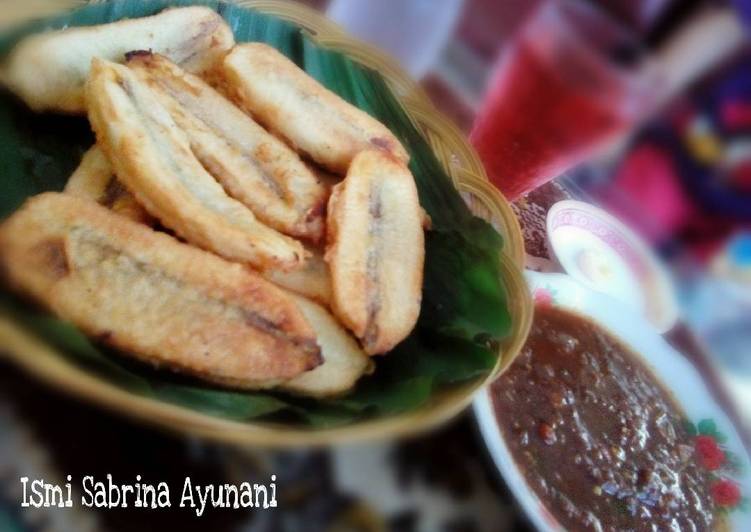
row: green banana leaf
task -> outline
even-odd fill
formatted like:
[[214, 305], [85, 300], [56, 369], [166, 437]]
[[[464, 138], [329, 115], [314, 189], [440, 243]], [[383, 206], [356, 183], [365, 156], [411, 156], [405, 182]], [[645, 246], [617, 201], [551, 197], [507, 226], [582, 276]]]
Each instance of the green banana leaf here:
[[[499, 254], [503, 241], [491, 226], [471, 214], [427, 143], [411, 122], [379, 73], [356, 64], [340, 53], [320, 47], [302, 30], [289, 22], [249, 9], [217, 1], [116, 0], [87, 6], [55, 18], [34, 22], [0, 35], [0, 58], [24, 35], [48, 29], [107, 23], [121, 19], [152, 15], [171, 5], [207, 4], [223, 16], [231, 26], [238, 42], [262, 41], [276, 47], [331, 90], [385, 123], [402, 141], [412, 155], [411, 169], [417, 182], [421, 203], [432, 218], [433, 228], [427, 236], [423, 309], [414, 333], [387, 356], [378, 358], [376, 371], [345, 397], [325, 401], [304, 399], [273, 392], [247, 393], [211, 388], [195, 381], [139, 365], [103, 346], [94, 344], [73, 327], [5, 291], [0, 291], [0, 312], [9, 315], [21, 325], [59, 350], [74, 363], [131, 392], [228, 419], [273, 421], [316, 427], [341, 426], [361, 419], [399, 414], [422, 406], [441, 390], [488, 374], [499, 356], [493, 346], [510, 332], [505, 289], [500, 277]], [[0, 92], [0, 219], [9, 215], [31, 195], [50, 190], [60, 190], [94, 139], [86, 119], [33, 113], [8, 93]]]

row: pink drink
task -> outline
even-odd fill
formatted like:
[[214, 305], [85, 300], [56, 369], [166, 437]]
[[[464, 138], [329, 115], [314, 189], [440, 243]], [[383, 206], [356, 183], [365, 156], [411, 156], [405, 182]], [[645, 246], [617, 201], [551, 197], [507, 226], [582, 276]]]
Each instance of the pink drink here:
[[[492, 181], [510, 201], [543, 184], [590, 156], [596, 148], [633, 125], [645, 107], [643, 79], [622, 64], [634, 60], [636, 47], [624, 48], [627, 41], [612, 29], [613, 23], [588, 7], [568, 2], [543, 4], [504, 51], [470, 138], [484, 164]], [[603, 55], [604, 46], [611, 57]], [[619, 41], [608, 44], [615, 37]]]

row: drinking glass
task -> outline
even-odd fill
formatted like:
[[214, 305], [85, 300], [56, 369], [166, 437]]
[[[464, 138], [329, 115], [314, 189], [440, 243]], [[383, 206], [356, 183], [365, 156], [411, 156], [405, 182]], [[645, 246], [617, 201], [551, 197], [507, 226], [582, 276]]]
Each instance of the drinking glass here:
[[634, 125], [650, 108], [652, 90], [656, 79], [652, 66], [634, 37], [624, 28], [593, 7], [579, 1], [560, 0], [543, 2], [524, 24], [502, 52], [470, 137], [481, 158], [492, 181], [508, 199], [513, 200], [554, 178], [595, 153], [598, 149]]

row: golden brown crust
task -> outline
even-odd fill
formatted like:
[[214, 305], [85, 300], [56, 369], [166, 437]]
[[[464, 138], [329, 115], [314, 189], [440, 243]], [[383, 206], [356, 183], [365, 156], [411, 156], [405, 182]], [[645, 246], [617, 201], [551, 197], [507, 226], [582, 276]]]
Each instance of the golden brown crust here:
[[74, 323], [89, 335], [150, 363], [161, 365], [211, 381], [244, 388], [263, 388], [280, 384], [318, 366], [322, 360], [314, 331], [291, 297], [248, 269], [182, 243], [169, 236], [112, 213], [93, 202], [66, 194], [46, 193], [31, 199], [0, 227], [0, 261], [13, 287], [43, 303], [59, 316]]
[[194, 156], [187, 137], [152, 93], [127, 67], [96, 59], [86, 86], [90, 121], [100, 145], [111, 162], [118, 177], [147, 211], [186, 240], [231, 260], [248, 263], [260, 269], [274, 267], [289, 270], [301, 267], [306, 256], [303, 246], [297, 241], [274, 230], [259, 222], [247, 207], [230, 197]]
[[21, 41], [12, 52], [3, 73], [3, 81], [35, 111], [51, 110], [72, 113], [86, 113], [84, 87], [93, 57], [119, 62], [124, 61], [126, 52], [139, 49], [147, 49], [164, 54], [190, 72], [198, 74], [215, 69], [216, 65], [235, 43], [231, 29], [217, 13], [206, 7], [193, 6], [167, 10], [154, 16], [89, 27], [79, 27], [33, 35]]
[[246, 114], [200, 79], [185, 72], [165, 58], [148, 52], [130, 56], [127, 65], [136, 72], [140, 80], [149, 86], [175, 121], [188, 135], [193, 151], [201, 162], [225, 188], [229, 194], [250, 208], [260, 221], [283, 233], [317, 242], [322, 239], [324, 230], [324, 213], [327, 191], [294, 151], [267, 132]]
[[355, 107], [324, 87], [275, 49], [262, 43], [250, 43], [236, 46], [224, 59], [222, 72], [224, 79], [219, 86], [242, 107], [264, 125], [286, 140], [299, 151], [307, 155], [319, 164], [336, 173], [345, 174], [354, 157], [363, 150], [380, 149], [407, 163], [410, 156], [395, 136], [382, 124], [366, 113]]
[[330, 306], [332, 297], [331, 278], [328, 266], [323, 257], [323, 253], [316, 249], [309, 249], [310, 256], [302, 268], [294, 271], [288, 272], [277, 270], [268, 270], [262, 273], [266, 279], [283, 288], [312, 300], [326, 307]]
[[344, 181], [335, 187], [329, 202], [327, 226], [328, 230], [326, 259], [330, 268], [333, 291], [332, 307], [339, 319], [360, 339], [369, 354], [385, 353], [402, 341], [413, 329], [420, 313], [424, 258], [423, 214], [412, 175], [403, 163], [380, 151], [362, 152], [355, 158]]
[[299, 307], [314, 330], [322, 352], [323, 362], [319, 367], [281, 385], [280, 389], [300, 395], [316, 397], [329, 397], [341, 395], [352, 389], [356, 383], [363, 375], [372, 371], [373, 365], [371, 360], [354, 339], [336, 320], [326, 309], [302, 297], [293, 296]]
[[134, 221], [150, 225], [154, 222], [152, 218], [133, 196], [117, 179], [109, 161], [100, 148], [95, 145], [85, 153], [79, 166], [69, 179], [63, 192], [92, 200], [120, 215], [127, 217]]

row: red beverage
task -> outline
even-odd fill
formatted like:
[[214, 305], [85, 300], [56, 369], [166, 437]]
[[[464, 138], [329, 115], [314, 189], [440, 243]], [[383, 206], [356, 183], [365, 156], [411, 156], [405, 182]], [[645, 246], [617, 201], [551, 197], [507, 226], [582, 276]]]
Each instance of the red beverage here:
[[[633, 61], [630, 48], [609, 48], [610, 57], [603, 57], [603, 50], [593, 43], [610, 39], [615, 33], [598, 20], [584, 29], [577, 27], [591, 16], [600, 16], [583, 7], [576, 7], [574, 17], [569, 12], [561, 13], [577, 5], [549, 3], [542, 6], [503, 53], [488, 94], [470, 137], [495, 185], [511, 200], [545, 183], [583, 160], [599, 146], [633, 124], [645, 106], [644, 86], [640, 77], [631, 76], [622, 63]], [[627, 41], [619, 39], [618, 47]]]

